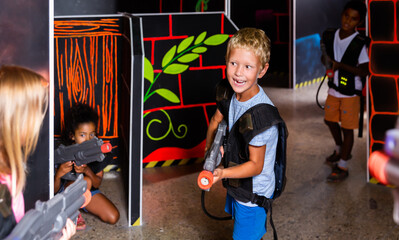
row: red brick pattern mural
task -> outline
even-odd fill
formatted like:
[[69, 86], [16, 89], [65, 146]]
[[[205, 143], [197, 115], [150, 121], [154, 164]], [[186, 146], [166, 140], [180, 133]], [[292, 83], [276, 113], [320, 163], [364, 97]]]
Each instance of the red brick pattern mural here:
[[127, 6], [122, 7], [127, 11], [133, 13], [164, 13], [201, 12], [205, 12], [216, 11], [223, 12], [225, 7], [225, 0], [147, 0], [145, 1], [132, 1], [123, 3]]
[[206, 130], [210, 119], [216, 109], [214, 89], [218, 81], [225, 77], [225, 64], [224, 57], [226, 48], [227, 38], [237, 30], [228, 22], [224, 14], [211, 14], [201, 15], [195, 14], [193, 15], [164, 15], [142, 16], [143, 24], [143, 37], [146, 59], [145, 69], [151, 69], [145, 74], [144, 95], [143, 163], [144, 167], [165, 166], [189, 163], [202, 160], [204, 152]]
[[398, 95], [399, 89], [398, 85], [399, 73], [399, 56], [398, 13], [399, 5], [396, 0], [388, 1], [374, 0], [370, 0], [368, 5], [369, 7], [369, 36], [371, 37], [370, 52], [370, 70], [371, 74], [369, 78], [369, 94], [370, 98], [369, 117], [369, 135], [370, 141], [369, 152], [382, 149], [386, 131], [395, 127], [397, 117], [399, 113], [398, 104], [399, 100]]
[[[399, 6], [396, 0], [383, 1], [369, 0], [369, 34], [371, 41], [369, 54], [370, 58], [369, 97], [369, 153], [383, 149], [385, 142], [385, 132], [390, 129], [395, 128], [397, 117], [399, 113], [398, 104], [399, 100], [398, 96], [399, 90], [398, 84], [399, 74], [399, 51], [398, 20]], [[378, 180], [370, 176], [369, 182], [378, 183]]]

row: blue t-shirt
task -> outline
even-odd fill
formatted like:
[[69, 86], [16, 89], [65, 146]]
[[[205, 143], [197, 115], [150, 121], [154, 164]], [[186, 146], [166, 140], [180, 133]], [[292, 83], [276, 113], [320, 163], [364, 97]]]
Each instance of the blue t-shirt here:
[[[277, 126], [273, 126], [257, 135], [251, 140], [249, 144], [253, 146], [261, 146], [266, 145], [266, 149], [263, 168], [262, 172], [260, 174], [253, 177], [253, 192], [259, 195], [264, 196], [270, 198], [274, 192], [275, 184], [274, 163], [275, 165], [276, 148], [278, 140], [278, 130]], [[228, 121], [229, 129], [231, 129], [234, 124], [247, 110], [256, 105], [260, 103], [264, 103], [269, 104], [274, 106], [273, 104], [262, 88], [258, 84], [259, 92], [255, 96], [245, 102], [241, 102], [236, 99], [236, 94], [234, 94], [231, 100], [229, 110], [229, 117]], [[258, 206], [250, 202], [247, 203], [239, 202], [240, 203], [247, 206]]]

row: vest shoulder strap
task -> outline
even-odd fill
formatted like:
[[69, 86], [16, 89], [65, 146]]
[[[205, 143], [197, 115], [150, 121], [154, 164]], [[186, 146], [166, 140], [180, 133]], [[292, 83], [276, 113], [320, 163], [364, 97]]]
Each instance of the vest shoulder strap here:
[[325, 44], [327, 53], [330, 58], [333, 59], [334, 59], [334, 49], [333, 49], [335, 33], [337, 29], [338, 28], [328, 28], [323, 32], [321, 41]]
[[234, 92], [229, 83], [227, 79], [223, 79], [217, 84], [216, 89], [216, 99], [217, 107], [219, 110], [223, 115], [223, 116], [228, 118], [228, 112], [230, 104], [231, 97], [233, 96]]
[[341, 60], [341, 62], [352, 66], [356, 66], [357, 65], [359, 56], [362, 49], [364, 45], [368, 46], [370, 39], [367, 37], [363, 35], [359, 34], [357, 34], [353, 40], [351, 42], [347, 48]]
[[[247, 110], [247, 112], [242, 115], [239, 120], [240, 128], [240, 132], [243, 136], [247, 144], [257, 135], [262, 132], [269, 128], [282, 122], [284, 122], [280, 115], [277, 108], [269, 104], [264, 103], [260, 103]], [[248, 124], [246, 119], [248, 115], [251, 115], [252, 125], [251, 127], [244, 127]]]

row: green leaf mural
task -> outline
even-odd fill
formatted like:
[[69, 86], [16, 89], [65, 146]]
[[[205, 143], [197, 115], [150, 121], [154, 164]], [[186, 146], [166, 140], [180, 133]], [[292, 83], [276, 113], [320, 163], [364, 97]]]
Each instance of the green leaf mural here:
[[177, 51], [177, 53], [179, 53], [188, 48], [188, 47], [192, 42], [194, 40], [194, 36], [190, 36], [192, 37], [189, 37], [183, 40], [179, 45]]
[[192, 52], [197, 53], [203, 53], [207, 51], [207, 48], [205, 47], [198, 47], [194, 49], [193, 48]]
[[176, 52], [176, 46], [173, 46], [165, 55], [163, 58], [162, 63], [162, 67], [164, 67], [170, 63], [174, 56]]
[[202, 32], [196, 39], [194, 43], [194, 45], [196, 45], [202, 42], [205, 38], [207, 34], [206, 30], [205, 32]]
[[[152, 90], [154, 84], [158, 79], [162, 73], [174, 75], [183, 73], [189, 68], [188, 64], [199, 58], [201, 53], [205, 53], [208, 49], [203, 45], [212, 46], [216, 46], [225, 42], [229, 36], [228, 34], [219, 34], [213, 35], [205, 39], [207, 35], [206, 30], [196, 37], [191, 36], [184, 39], [178, 46], [174, 45], [167, 52], [162, 59], [162, 69], [154, 78], [154, 69], [149, 60], [145, 57], [144, 64], [144, 78], [148, 80], [150, 84], [144, 96], [144, 104], [153, 94], [157, 94], [171, 103], [180, 103], [181, 99], [176, 94], [169, 90], [164, 88], [159, 88], [155, 90]], [[183, 136], [178, 136], [174, 131], [173, 125], [170, 118], [168, 117], [169, 121], [169, 130], [162, 137], [153, 137], [149, 135], [149, 129], [151, 124], [155, 122], [161, 124], [161, 120], [155, 119], [151, 120], [146, 127], [147, 131], [147, 136], [154, 141], [158, 141], [164, 139], [171, 131], [177, 138], [184, 138], [187, 132], [187, 128], [186, 125], [181, 125], [177, 128], [179, 132], [184, 132]], [[150, 112], [148, 112], [142, 116], [144, 117], [148, 116]], [[168, 115], [165, 110], [161, 109], [164, 114]]]
[[194, 53], [187, 53], [189, 54], [184, 55], [178, 59], [179, 62], [184, 63], [188, 63], [195, 60], [196, 59], [201, 55]]
[[180, 99], [171, 91], [167, 89], [162, 88], [160, 89], [155, 90], [155, 92], [167, 100], [173, 103], [180, 103]]
[[146, 58], [144, 58], [144, 78], [150, 81], [150, 83], [153, 83], [154, 78], [154, 74], [153, 67], [149, 60]]
[[171, 64], [165, 68], [164, 73], [171, 74], [178, 74], [183, 72], [187, 70], [189, 66], [184, 64], [172, 63], [174, 64]]
[[[228, 39], [229, 35], [227, 34], [216, 34], [211, 36], [206, 39], [207, 34], [206, 30], [200, 34], [200, 35], [196, 37], [192, 36], [185, 38], [178, 46], [174, 45], [164, 56], [162, 60], [162, 70], [154, 77], [154, 72], [153, 67], [150, 62], [147, 58], [145, 58], [144, 71], [144, 77], [151, 83], [145, 94], [144, 98], [144, 102], [151, 96], [156, 93], [169, 101], [170, 102], [170, 98], [165, 98], [165, 95], [161, 95], [156, 91], [151, 91], [154, 84], [159, 77], [162, 73], [169, 74], [173, 75], [182, 73], [188, 69], [189, 65], [186, 64], [198, 59], [200, 53], [205, 53], [208, 49], [202, 45], [215, 46], [219, 45], [223, 43]], [[181, 63], [174, 63], [176, 60]], [[194, 44], [192, 46], [193, 40]], [[180, 64], [182, 63], [187, 63], [185, 64]], [[176, 56], [174, 55], [179, 54]]]
[[207, 45], [214, 46], [219, 45], [221, 44], [227, 40], [229, 36], [226, 34], [218, 34], [214, 35], [208, 38], [204, 41], [204, 44]]

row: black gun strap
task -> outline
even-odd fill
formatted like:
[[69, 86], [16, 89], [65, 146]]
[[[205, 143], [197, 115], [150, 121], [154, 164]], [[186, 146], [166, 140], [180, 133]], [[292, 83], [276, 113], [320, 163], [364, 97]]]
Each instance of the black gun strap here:
[[360, 103], [359, 120], [358, 137], [361, 138], [362, 138], [363, 134], [362, 135], [363, 129], [364, 113], [364, 96], [362, 95], [360, 95]]
[[[273, 235], [275, 240], [278, 240], [277, 232], [275, 228], [272, 216], [272, 207], [273, 199], [267, 198], [263, 196], [260, 196], [256, 194], [253, 194], [253, 198], [252, 198], [251, 202], [256, 204], [261, 207], [263, 207], [266, 211], [267, 215], [269, 215], [270, 220], [270, 224], [273, 230]], [[265, 228], [267, 228], [267, 220], [265, 223]]]

